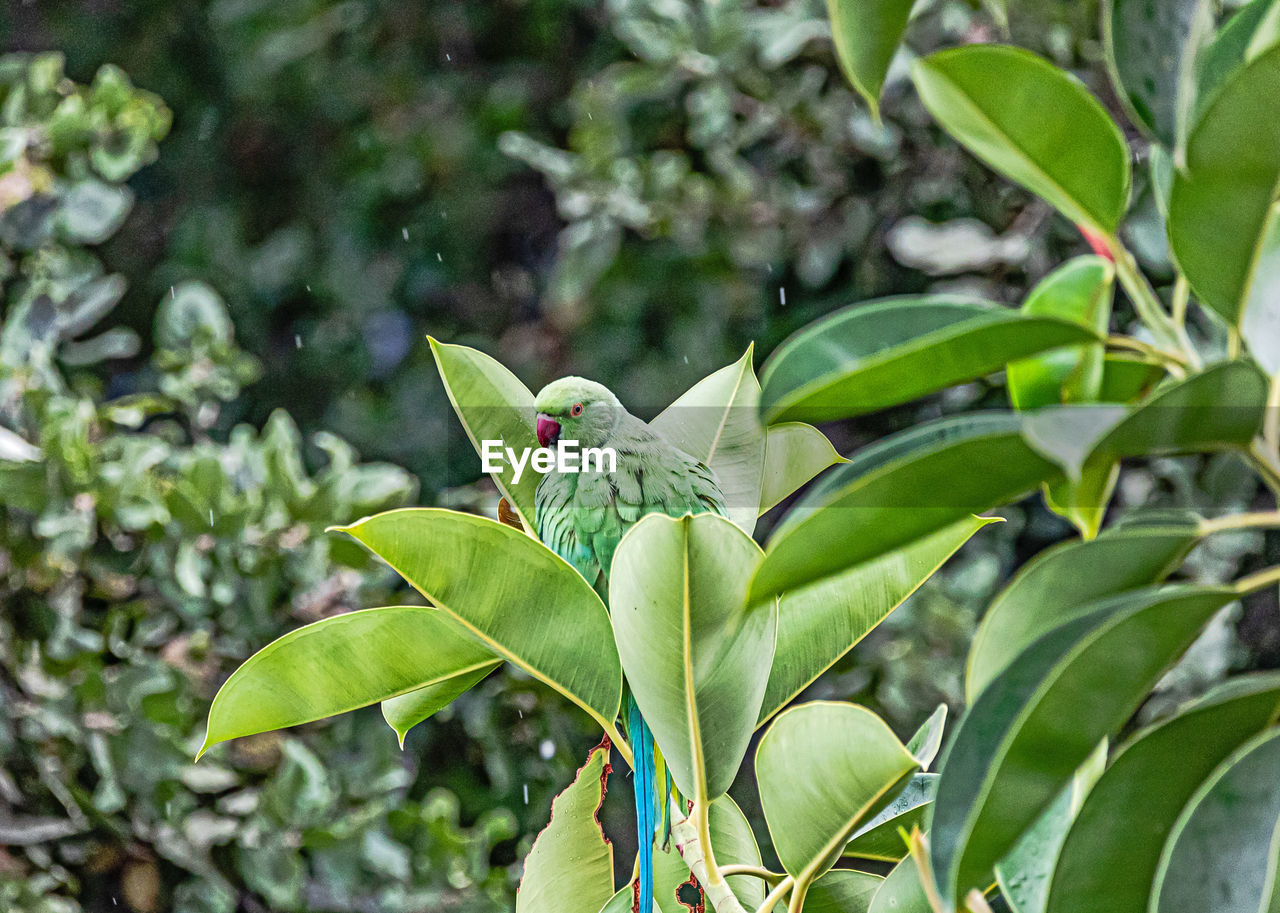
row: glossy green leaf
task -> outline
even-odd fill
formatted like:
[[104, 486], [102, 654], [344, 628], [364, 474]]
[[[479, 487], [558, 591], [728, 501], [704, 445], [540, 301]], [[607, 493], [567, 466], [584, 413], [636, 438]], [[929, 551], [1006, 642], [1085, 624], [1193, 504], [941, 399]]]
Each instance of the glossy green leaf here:
[[1024, 427], [1027, 440], [1041, 453], [1050, 457], [1065, 469], [1068, 477], [1078, 478], [1085, 465], [1108, 464], [1122, 458], [1188, 452], [1204, 452], [1246, 447], [1259, 431], [1266, 404], [1268, 380], [1252, 362], [1241, 360], [1215, 365], [1182, 381], [1168, 385], [1133, 408], [1115, 404], [1068, 406], [1043, 409], [1028, 415]]
[[1015, 913], [1045, 913], [1050, 883], [1063, 842], [1086, 797], [1104, 770], [1107, 757], [1107, 744], [1104, 740], [1074, 775], [1049, 807], [996, 866], [996, 873], [1002, 896]]
[[1083, 256], [1069, 261], [1045, 277], [1033, 290], [1023, 305], [1022, 312], [1029, 316], [1052, 317], [1077, 323], [1097, 336], [1095, 342], [1051, 350], [1034, 357], [1011, 362], [1007, 370], [1007, 381], [1011, 402], [1016, 409], [1023, 410], [1064, 403], [1097, 401], [1103, 380], [1105, 347], [1103, 343], [1110, 319], [1115, 270], [1110, 262], [1098, 256]]
[[721, 369], [699, 382], [653, 420], [649, 426], [671, 443], [710, 466], [716, 474], [731, 519], [750, 536], [759, 514], [765, 459], [766, 437], [758, 412], [760, 388], [752, 366], [753, 348], [749, 347], [746, 353], [735, 363]]
[[[1096, 256], [1076, 257], [1049, 275], [1037, 285], [1023, 306], [1024, 312], [1076, 321], [1099, 335], [1099, 342], [1053, 350], [1009, 365], [1006, 378], [1013, 407], [1021, 411], [1066, 403], [1089, 403], [1097, 400], [1102, 389], [1105, 367], [1103, 342], [1110, 319], [1115, 270], [1110, 261]], [[1093, 538], [1100, 528], [1119, 472], [1115, 463], [1103, 463], [1082, 471], [1080, 479], [1062, 479], [1045, 486], [1045, 505], [1074, 524], [1086, 538]]]
[[1280, 3], [1275, 0], [1251, 0], [1236, 12], [1219, 30], [1215, 38], [1201, 51], [1197, 60], [1198, 81], [1197, 112], [1202, 111], [1218, 90], [1238, 69], [1264, 51], [1280, 43]]
[[829, 869], [860, 824], [874, 816], [919, 765], [883, 721], [864, 708], [847, 703], [815, 702], [797, 706], [782, 713], [761, 739], [756, 756], [756, 771], [762, 806], [776, 852], [786, 870], [798, 878], [811, 879]]
[[496, 660], [490, 664], [383, 701], [381, 707], [384, 718], [396, 734], [402, 749], [408, 731], [447, 706], [495, 670], [502, 662]]
[[926, 721], [919, 728], [907, 742], [907, 748], [917, 760], [923, 770], [928, 770], [935, 759], [941, 747], [948, 711], [947, 705], [944, 703], [939, 705]]
[[600, 909], [599, 913], [633, 913], [635, 905], [635, 891], [631, 885], [627, 885], [615, 893], [605, 905]]
[[1148, 908], [1153, 913], [1179, 913], [1189, 910], [1212, 910], [1216, 913], [1269, 913], [1280, 907], [1280, 885], [1276, 884], [1280, 853], [1280, 729], [1272, 728], [1252, 738], [1226, 759], [1198, 789], [1180, 815], [1165, 846], [1156, 877], [1155, 898]]
[[1047, 549], [1027, 562], [991, 603], [974, 634], [966, 669], [966, 700], [972, 704], [985, 687], [1034, 641], [1062, 624], [1092, 611], [1095, 600], [1161, 582], [1180, 565], [1200, 537], [1199, 518], [1189, 515], [1154, 516], [1149, 522], [1133, 522], [1110, 529], [1093, 541], [1069, 541]]
[[1264, 272], [1259, 266], [1280, 239], [1268, 233], [1280, 179], [1280, 119], [1258, 115], [1271, 109], [1280, 93], [1280, 46], [1266, 51], [1230, 76], [1210, 101], [1188, 137], [1184, 167], [1177, 171], [1171, 192], [1168, 231], [1173, 254], [1201, 302], [1216, 311], [1230, 325], [1239, 327], [1247, 308], [1280, 308], [1275, 297], [1265, 301], [1255, 285]]
[[1179, 586], [1134, 591], [1100, 602], [1095, 611], [1065, 623], [1033, 643], [985, 689], [962, 719], [943, 764], [930, 833], [932, 864], [944, 896], [953, 900], [990, 883], [993, 866], [1009, 852], [1102, 739], [1111, 736], [1124, 724], [1166, 670], [1186, 649], [1213, 615], [1238, 595], [1233, 589]]
[[1280, 710], [1280, 676], [1248, 676], [1229, 681], [1173, 717], [1139, 733], [1118, 754], [1092, 790], [1073, 823], [1058, 857], [1049, 894], [1047, 913], [1110, 913], [1117, 910], [1147, 911], [1162, 850], [1178, 816], [1201, 783], [1240, 744], [1275, 722]]
[[907, 598], [981, 528], [994, 521], [968, 516], [920, 539], [812, 585], [785, 593], [779, 602], [777, 645], [757, 726], [775, 714], [841, 658]]
[[797, 422], [784, 422], [767, 427], [765, 458], [759, 514], [767, 512], [827, 468], [846, 461], [835, 450], [828, 438], [820, 431], [808, 424]]
[[340, 528], [380, 557], [433, 603], [452, 616], [498, 656], [516, 664], [576, 702], [604, 726], [611, 726], [621, 704], [621, 665], [614, 645], [608, 613], [599, 597], [579, 573], [535, 539], [497, 521], [443, 509], [425, 508], [389, 511]]
[[622, 665], [636, 701], [652, 731], [678, 788], [686, 797], [712, 799], [722, 795], [733, 782], [753, 731], [764, 694], [765, 671], [773, 660], [778, 614], [775, 600], [746, 606], [746, 587], [762, 553], [752, 539], [727, 519], [711, 514], [674, 518], [650, 513], [627, 532], [615, 553], [609, 584], [611, 617]]
[[495, 655], [443, 612], [421, 606], [394, 606], [341, 614], [297, 629], [272, 642], [244, 662], [221, 687], [210, 708], [207, 733], [200, 754], [219, 742], [242, 736], [288, 727], [335, 715], [478, 671], [493, 668]]
[[897, 864], [887, 876], [874, 897], [868, 913], [933, 913], [925, 891], [918, 865], [913, 858], [907, 857]]
[[[1008, 413], [978, 413], [935, 421], [888, 438], [859, 452], [852, 461], [828, 473], [793, 509], [768, 542], [765, 558], [752, 581], [751, 598], [756, 601], [826, 580], [993, 507], [1015, 500], [1041, 483], [1060, 474], [1060, 470], [1023, 441], [1019, 416]], [[973, 466], [998, 467], [998, 471], [974, 473]]]
[[590, 754], [571, 785], [555, 798], [550, 809], [549, 822], [536, 839], [524, 863], [524, 872], [516, 898], [515, 913], [597, 913], [614, 896], [612, 847], [601, 830], [597, 815], [605, 795], [608, 775], [608, 749], [598, 745]]
[[1085, 540], [1095, 538], [1101, 530], [1110, 501], [1119, 477], [1119, 462], [1100, 461], [1082, 467], [1078, 479], [1064, 478], [1045, 485], [1043, 491], [1045, 504], [1051, 510], [1071, 522]]
[[917, 826], [924, 830], [936, 790], [939, 774], [920, 773], [915, 775], [889, 805], [864, 825], [853, 835], [843, 851], [844, 857], [893, 862], [901, 860], [908, 855], [908, 847], [902, 835]]
[[807, 913], [867, 913], [874, 897], [884, 879], [871, 873], [843, 869], [829, 871], [813, 882], [805, 896], [803, 910]]
[[1131, 403], [1147, 395], [1165, 376], [1166, 372], [1160, 364], [1135, 356], [1110, 354], [1105, 358], [1102, 384], [1097, 397], [1098, 402], [1111, 403]]
[[904, 36], [914, 0], [827, 0], [833, 39], [839, 63], [847, 79], [870, 106], [873, 116], [879, 120], [879, 99], [890, 64]]
[[[747, 819], [730, 797], [725, 795], [712, 802], [709, 815], [710, 834], [718, 865], [748, 865], [757, 867], [761, 865], [760, 851]], [[674, 846], [665, 852], [655, 841], [654, 867], [655, 903], [661, 913], [688, 913], [689, 908], [677, 899], [677, 890], [690, 880], [691, 873]], [[730, 888], [747, 911], [755, 911], [765, 899], [765, 882], [753, 876], [735, 875], [726, 878]]]
[[793, 420], [822, 422], [864, 414], [904, 402], [1002, 369], [1008, 362], [1062, 346], [1096, 341], [1096, 334], [1074, 322], [1054, 316], [1031, 316], [999, 305], [961, 297], [943, 295], [885, 299], [849, 306], [810, 324], [782, 343], [769, 359], [762, 372], [761, 405], [766, 422]]
[[1164, 0], [1157, 2], [1142, 0], [1105, 0], [1102, 10], [1103, 36], [1107, 62], [1117, 91], [1132, 121], [1168, 148], [1176, 148], [1181, 118], [1178, 105], [1185, 104], [1184, 84], [1194, 76], [1193, 66], [1197, 45], [1193, 37], [1212, 28], [1212, 11], [1206, 0]]
[[1118, 127], [1079, 80], [1025, 49], [995, 45], [970, 45], [935, 53], [914, 63], [913, 78], [924, 104], [935, 119], [966, 148], [997, 171], [1049, 202], [1071, 221], [1114, 235], [1126, 210], [1131, 182], [1129, 149]]
[[[535, 449], [539, 446], [534, 429], [535, 423], [534, 396], [506, 367], [486, 354], [466, 346], [445, 344], [429, 337], [429, 343], [448, 396], [468, 437], [479, 455], [483, 440], [502, 440], [505, 446], [520, 450], [526, 448]], [[495, 484], [520, 515], [527, 529], [533, 529], [535, 493], [541, 475], [527, 466], [519, 483], [513, 483], [514, 469], [504, 462], [502, 471], [493, 475]]]

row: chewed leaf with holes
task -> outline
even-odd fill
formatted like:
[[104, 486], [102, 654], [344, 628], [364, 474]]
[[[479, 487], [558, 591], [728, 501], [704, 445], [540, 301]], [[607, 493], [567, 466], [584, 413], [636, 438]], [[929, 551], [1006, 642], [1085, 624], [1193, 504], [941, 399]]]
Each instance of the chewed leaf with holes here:
[[516, 913], [598, 913], [614, 895], [612, 846], [602, 832], [597, 815], [607, 790], [609, 744], [607, 740], [593, 749], [571, 785], [553, 800], [548, 824], [536, 839], [524, 865], [524, 871], [516, 901]]

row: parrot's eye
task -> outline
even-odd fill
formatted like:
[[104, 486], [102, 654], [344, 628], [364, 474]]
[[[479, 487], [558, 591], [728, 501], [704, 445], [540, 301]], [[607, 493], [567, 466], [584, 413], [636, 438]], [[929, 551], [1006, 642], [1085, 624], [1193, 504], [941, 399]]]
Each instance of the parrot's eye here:
[[583, 403], [575, 403], [571, 408], [570, 412], [571, 416], [576, 417], [580, 416], [583, 411]]

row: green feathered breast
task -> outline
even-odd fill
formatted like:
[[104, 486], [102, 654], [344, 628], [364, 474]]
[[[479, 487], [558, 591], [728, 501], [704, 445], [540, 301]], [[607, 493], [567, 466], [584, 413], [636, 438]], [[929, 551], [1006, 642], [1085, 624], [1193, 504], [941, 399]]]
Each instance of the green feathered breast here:
[[714, 472], [705, 464], [668, 443], [639, 419], [624, 412], [603, 444], [617, 452], [616, 469], [581, 473], [547, 473], [536, 489], [536, 532], [541, 541], [571, 564], [601, 590], [614, 553], [624, 533], [645, 514], [657, 512], [673, 516], [710, 512], [725, 515], [724, 499]]

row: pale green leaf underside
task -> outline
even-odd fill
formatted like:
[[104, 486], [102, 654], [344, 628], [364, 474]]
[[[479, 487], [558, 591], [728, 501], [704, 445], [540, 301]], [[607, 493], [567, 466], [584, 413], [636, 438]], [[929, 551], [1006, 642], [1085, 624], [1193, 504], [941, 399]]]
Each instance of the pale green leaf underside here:
[[390, 511], [363, 520], [343, 529], [390, 565], [430, 601], [449, 614], [496, 655], [514, 663], [569, 697], [605, 726], [613, 725], [621, 703], [621, 668], [605, 606], [583, 576], [535, 539], [497, 521], [433, 507]]
[[422, 606], [394, 606], [353, 612], [319, 621], [284, 635], [246, 660], [220, 689], [211, 706], [207, 734], [200, 754], [219, 741], [296, 725], [359, 708], [481, 669], [493, 667], [494, 654], [445, 613]]

